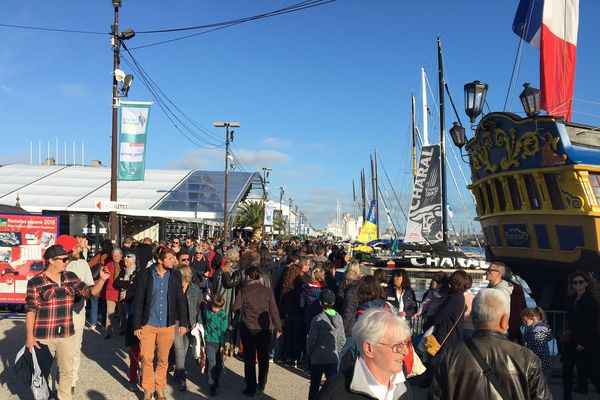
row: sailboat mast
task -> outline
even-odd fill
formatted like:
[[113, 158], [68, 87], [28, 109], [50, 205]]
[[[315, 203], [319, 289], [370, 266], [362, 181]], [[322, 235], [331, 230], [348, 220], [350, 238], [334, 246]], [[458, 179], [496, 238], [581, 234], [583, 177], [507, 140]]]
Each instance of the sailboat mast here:
[[362, 204], [363, 224], [366, 222], [367, 215], [366, 214], [366, 188], [365, 171], [363, 167], [361, 170], [361, 188]]
[[414, 94], [411, 94], [411, 112], [412, 134], [412, 150], [413, 172], [413, 185], [416, 180], [417, 168], [416, 145], [416, 115], [415, 98]]
[[426, 81], [426, 77], [424, 68], [421, 68], [422, 90], [422, 107], [423, 129], [423, 141], [422, 145], [424, 146], [429, 145], [428, 136], [428, 107], [427, 102]]
[[447, 232], [448, 234], [447, 225], [447, 202], [446, 197], [447, 193], [446, 178], [445, 147], [445, 138], [446, 134], [445, 129], [444, 89], [444, 79], [442, 53], [441, 40], [439, 35], [437, 39], [438, 51], [438, 67], [439, 101], [440, 123], [440, 174], [442, 187], [441, 190], [442, 216], [442, 226], [443, 242], [447, 244], [448, 243]]
[[378, 177], [378, 160], [377, 153], [376, 149], [374, 154], [375, 172], [375, 190], [376, 198], [375, 196], [376, 204], [376, 223], [377, 221], [376, 227], [377, 239], [379, 239], [380, 220], [379, 219], [379, 198]]

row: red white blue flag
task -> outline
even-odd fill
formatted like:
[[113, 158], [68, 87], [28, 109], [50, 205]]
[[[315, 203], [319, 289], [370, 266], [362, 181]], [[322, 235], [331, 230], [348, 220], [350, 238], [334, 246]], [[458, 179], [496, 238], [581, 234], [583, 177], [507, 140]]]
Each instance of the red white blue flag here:
[[576, 54], [578, 28], [579, 0], [521, 0], [518, 7], [513, 24], [513, 31], [529, 43], [540, 50], [540, 64], [541, 106], [551, 115], [562, 116], [567, 120], [571, 120]]

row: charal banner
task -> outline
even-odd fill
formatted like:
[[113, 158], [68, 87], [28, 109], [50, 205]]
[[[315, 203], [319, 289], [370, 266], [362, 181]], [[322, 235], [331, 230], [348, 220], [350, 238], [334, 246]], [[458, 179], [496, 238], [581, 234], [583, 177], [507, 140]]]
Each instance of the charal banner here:
[[120, 136], [118, 174], [118, 181], [143, 181], [145, 172], [145, 152], [149, 118], [150, 107], [152, 103], [148, 102], [121, 102]]
[[405, 240], [406, 242], [421, 243], [434, 243], [442, 240], [442, 209], [440, 185], [440, 146], [436, 144], [422, 147], [417, 174], [414, 185], [410, 211], [408, 216]]

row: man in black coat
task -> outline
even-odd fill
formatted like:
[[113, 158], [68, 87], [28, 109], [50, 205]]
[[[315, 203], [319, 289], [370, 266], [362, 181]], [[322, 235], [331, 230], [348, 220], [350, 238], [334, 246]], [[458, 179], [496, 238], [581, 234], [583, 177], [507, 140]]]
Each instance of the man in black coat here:
[[[509, 297], [505, 292], [495, 289], [482, 289], [475, 298], [472, 305], [472, 319], [476, 330], [472, 337], [465, 342], [460, 342], [442, 352], [435, 362], [432, 382], [428, 399], [485, 399], [508, 398], [515, 400], [542, 399], [551, 399], [552, 397], [542, 371], [540, 359], [530, 350], [508, 340], [506, 334], [509, 324]], [[492, 378], [483, 372], [489, 368], [492, 372]], [[478, 350], [483, 363], [475, 359]], [[468, 347], [473, 346], [474, 352]]]

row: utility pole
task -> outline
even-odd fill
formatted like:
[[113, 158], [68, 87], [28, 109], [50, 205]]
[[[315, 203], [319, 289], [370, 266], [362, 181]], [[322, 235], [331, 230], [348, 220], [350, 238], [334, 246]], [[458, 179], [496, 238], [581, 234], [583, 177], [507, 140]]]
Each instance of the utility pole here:
[[[118, 139], [118, 109], [119, 105], [117, 76], [113, 73], [112, 96], [112, 121], [111, 154], [111, 169], [110, 202], [117, 201], [117, 181], [118, 159], [117, 155]], [[113, 61], [113, 72], [118, 70], [120, 62], [119, 51], [120, 47], [118, 25], [119, 9], [121, 5], [121, 0], [113, 0], [112, 2], [114, 9], [114, 23], [111, 28], [112, 29]], [[109, 223], [110, 239], [116, 242], [117, 238], [118, 224], [118, 217], [116, 211], [111, 211], [109, 215]]]
[[212, 126], [219, 127], [226, 127], [225, 157], [224, 180], [224, 191], [223, 226], [223, 242], [228, 241], [228, 171], [230, 154], [229, 153], [229, 144], [233, 141], [234, 137], [234, 131], [229, 132], [229, 127], [233, 127], [240, 128], [240, 122], [215, 122]]

